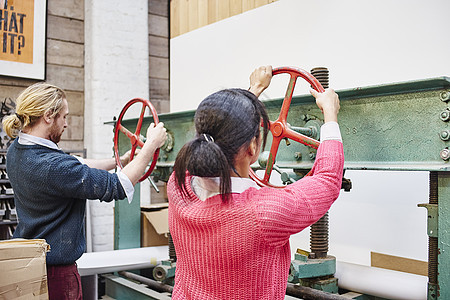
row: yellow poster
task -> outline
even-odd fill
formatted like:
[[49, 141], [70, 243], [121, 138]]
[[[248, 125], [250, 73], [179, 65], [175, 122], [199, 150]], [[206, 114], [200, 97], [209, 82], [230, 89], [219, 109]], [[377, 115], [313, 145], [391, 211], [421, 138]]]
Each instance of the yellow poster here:
[[0, 0], [0, 60], [6, 61], [33, 64], [33, 59], [34, 11], [34, 0]]

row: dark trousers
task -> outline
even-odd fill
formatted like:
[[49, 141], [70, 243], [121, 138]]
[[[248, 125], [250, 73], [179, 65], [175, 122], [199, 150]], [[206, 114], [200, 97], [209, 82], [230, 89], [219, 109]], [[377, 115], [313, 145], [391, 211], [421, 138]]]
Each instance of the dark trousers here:
[[81, 279], [77, 269], [76, 263], [69, 265], [47, 265], [47, 278], [48, 286], [49, 300], [82, 300], [82, 292]]

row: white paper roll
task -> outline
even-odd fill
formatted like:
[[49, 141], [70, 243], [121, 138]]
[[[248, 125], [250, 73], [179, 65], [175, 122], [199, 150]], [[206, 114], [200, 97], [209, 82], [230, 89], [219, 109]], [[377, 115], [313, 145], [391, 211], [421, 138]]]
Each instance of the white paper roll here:
[[153, 267], [160, 262], [169, 258], [168, 251], [168, 246], [158, 246], [156, 247], [149, 247], [130, 249], [84, 253], [77, 261], [78, 270], [81, 276], [106, 273], [111, 272], [116, 272], [126, 270], [130, 270]]
[[424, 276], [407, 273], [372, 267], [337, 261], [335, 277], [337, 277], [339, 287], [349, 290], [361, 293], [389, 299], [420, 300], [427, 300], [427, 289], [428, 277]]

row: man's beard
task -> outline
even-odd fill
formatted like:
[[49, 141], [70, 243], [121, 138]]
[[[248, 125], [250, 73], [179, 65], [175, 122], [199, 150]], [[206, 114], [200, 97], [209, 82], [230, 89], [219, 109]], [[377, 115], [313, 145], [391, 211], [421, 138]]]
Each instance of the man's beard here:
[[62, 133], [61, 130], [54, 123], [50, 129], [49, 139], [56, 144], [61, 140]]

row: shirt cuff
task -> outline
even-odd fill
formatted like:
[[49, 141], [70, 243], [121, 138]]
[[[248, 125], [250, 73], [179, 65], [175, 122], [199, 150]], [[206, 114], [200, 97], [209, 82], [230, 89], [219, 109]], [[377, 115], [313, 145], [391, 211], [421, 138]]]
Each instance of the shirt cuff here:
[[80, 163], [85, 164], [85, 160], [81, 157], [77, 155], [74, 155], [72, 156], [79, 160]]
[[338, 123], [331, 121], [333, 122], [328, 122], [324, 123], [321, 127], [320, 134], [320, 140], [321, 142], [327, 140], [337, 140], [342, 142], [342, 139]]
[[128, 203], [131, 203], [133, 198], [134, 192], [134, 187], [133, 185], [127, 176], [120, 171], [122, 170], [117, 170], [117, 175], [121, 184], [125, 191], [128, 201]]

